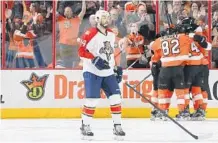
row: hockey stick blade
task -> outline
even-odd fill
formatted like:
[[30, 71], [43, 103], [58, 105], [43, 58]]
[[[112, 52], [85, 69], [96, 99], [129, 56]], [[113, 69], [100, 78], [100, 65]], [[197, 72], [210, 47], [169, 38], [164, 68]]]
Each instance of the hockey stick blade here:
[[203, 134], [198, 136], [199, 141], [200, 140], [203, 140], [211, 138], [213, 135], [213, 133], [206, 133], [208, 134]]
[[200, 138], [196, 135], [195, 135], [188, 130], [183, 126], [172, 118], [167, 114], [165, 114], [165, 112], [158, 107], [148, 99], [142, 94], [130, 85], [127, 83], [125, 83], [127, 86], [133, 90], [144, 99], [149, 103], [163, 114], [169, 119], [173, 122], [183, 130], [195, 139], [196, 139], [196, 140]]

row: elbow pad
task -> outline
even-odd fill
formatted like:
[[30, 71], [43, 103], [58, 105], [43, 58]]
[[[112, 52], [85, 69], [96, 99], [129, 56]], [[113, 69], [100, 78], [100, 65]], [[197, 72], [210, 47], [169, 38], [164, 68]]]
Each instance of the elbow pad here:
[[205, 37], [200, 35], [196, 35], [196, 33], [193, 37], [194, 41], [198, 43], [202, 48], [207, 48], [207, 44], [208, 45]]
[[198, 42], [201, 47], [206, 49], [208, 47], [208, 43], [205, 41], [201, 43]]

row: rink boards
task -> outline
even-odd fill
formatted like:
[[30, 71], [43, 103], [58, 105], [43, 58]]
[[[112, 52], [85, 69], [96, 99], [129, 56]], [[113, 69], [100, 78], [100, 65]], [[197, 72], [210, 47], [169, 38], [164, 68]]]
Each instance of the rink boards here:
[[[1, 73], [1, 88], [0, 90], [1, 94], [0, 98], [1, 112], [1, 118], [79, 118], [81, 114], [81, 108], [84, 101], [83, 99], [85, 92], [84, 87], [84, 83], [81, 70], [27, 70], [3, 70]], [[136, 84], [151, 72], [149, 70], [129, 70], [124, 72], [123, 81], [120, 85], [123, 99], [122, 105], [123, 109], [122, 116], [126, 118], [137, 117], [137, 118], [150, 116], [150, 110], [151, 106], [146, 102], [132, 90], [128, 89], [124, 82], [127, 82], [132, 85]], [[211, 70], [209, 79], [211, 94], [209, 95], [207, 115], [208, 118], [218, 118], [218, 71], [214, 70]], [[109, 102], [105, 97], [104, 93], [102, 91], [102, 97], [100, 100], [95, 113], [95, 117], [103, 118], [110, 117]], [[150, 77], [136, 88], [137, 90], [144, 94], [149, 99], [152, 91], [152, 77]], [[175, 96], [173, 96], [170, 112], [170, 115], [175, 116], [177, 113]]]

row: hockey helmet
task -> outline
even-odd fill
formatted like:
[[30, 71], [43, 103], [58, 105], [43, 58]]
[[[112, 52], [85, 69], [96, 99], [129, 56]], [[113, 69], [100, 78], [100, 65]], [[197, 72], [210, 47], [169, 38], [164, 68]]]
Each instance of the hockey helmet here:
[[110, 16], [109, 12], [108, 12], [104, 10], [98, 10], [95, 15], [95, 19], [96, 23], [101, 25], [105, 27], [108, 26], [108, 25], [110, 21]]
[[185, 26], [182, 26], [186, 28], [186, 32], [193, 32], [198, 26], [196, 23], [195, 19], [191, 17], [187, 18], [186, 18], [182, 20], [182, 25], [183, 25]]

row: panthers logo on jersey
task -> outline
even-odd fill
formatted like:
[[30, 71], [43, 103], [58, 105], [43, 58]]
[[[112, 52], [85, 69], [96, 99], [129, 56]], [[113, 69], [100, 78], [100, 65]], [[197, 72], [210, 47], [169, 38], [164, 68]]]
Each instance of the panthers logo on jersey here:
[[109, 61], [111, 60], [111, 56], [109, 55], [113, 54], [113, 49], [109, 41], [105, 41], [104, 43], [104, 47], [101, 48], [99, 52], [101, 54], [105, 54], [107, 58], [108, 62]]

